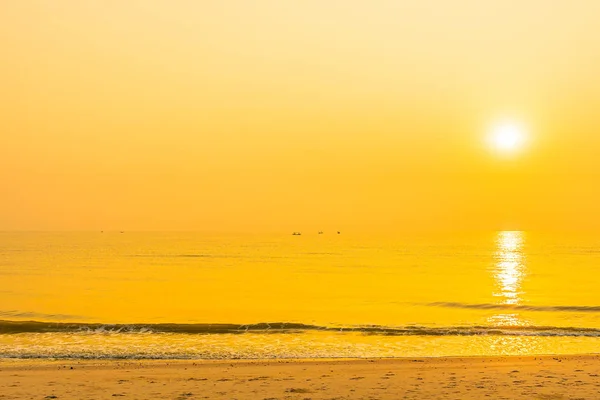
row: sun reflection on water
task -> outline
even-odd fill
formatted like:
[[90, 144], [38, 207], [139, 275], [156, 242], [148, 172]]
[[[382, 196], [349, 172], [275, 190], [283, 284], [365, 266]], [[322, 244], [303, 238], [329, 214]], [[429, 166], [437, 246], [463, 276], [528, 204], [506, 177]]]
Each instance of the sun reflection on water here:
[[524, 258], [522, 251], [523, 241], [523, 232], [507, 231], [505, 232], [499, 232], [497, 240], [496, 264], [494, 273], [498, 291], [493, 295], [499, 298], [501, 304], [507, 304], [516, 305], [521, 303], [521, 284], [525, 273]]
[[[495, 285], [493, 296], [497, 299], [497, 303], [509, 306], [522, 305], [524, 293], [522, 283], [527, 273], [525, 256], [523, 250], [525, 239], [524, 233], [519, 231], [503, 231], [497, 233], [496, 244], [496, 251], [494, 257], [494, 265], [492, 272]], [[505, 354], [529, 354], [539, 349], [539, 338], [520, 336], [508, 337], [489, 337], [489, 351], [491, 355], [499, 352]], [[493, 315], [488, 318], [488, 323], [493, 326], [504, 327], [527, 326], [531, 323], [526, 320], [515, 309], [508, 312]]]
[[[493, 274], [496, 288], [493, 296], [497, 298], [499, 304], [512, 305], [520, 305], [522, 302], [523, 291], [522, 290], [522, 282], [526, 274], [525, 258], [523, 253], [524, 237], [523, 232], [517, 231], [503, 231], [498, 233], [496, 241], [497, 250], [495, 254], [495, 262], [493, 270]], [[497, 326], [513, 326], [528, 325], [528, 323], [522, 319], [518, 313], [507, 313], [495, 315], [489, 318], [490, 323]]]

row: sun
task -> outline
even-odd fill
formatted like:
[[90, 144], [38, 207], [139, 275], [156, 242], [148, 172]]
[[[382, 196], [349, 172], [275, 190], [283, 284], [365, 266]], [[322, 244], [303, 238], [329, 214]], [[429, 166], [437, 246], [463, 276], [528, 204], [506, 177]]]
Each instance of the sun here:
[[515, 123], [503, 123], [495, 126], [491, 129], [489, 136], [489, 142], [493, 149], [502, 153], [514, 153], [521, 149], [525, 143], [526, 135], [525, 130], [519, 125]]

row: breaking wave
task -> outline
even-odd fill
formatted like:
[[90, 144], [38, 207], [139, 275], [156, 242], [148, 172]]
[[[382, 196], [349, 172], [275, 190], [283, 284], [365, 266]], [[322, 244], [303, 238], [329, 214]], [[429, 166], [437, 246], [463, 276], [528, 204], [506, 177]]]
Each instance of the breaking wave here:
[[240, 334], [297, 334], [316, 331], [336, 333], [358, 333], [366, 335], [399, 336], [525, 336], [584, 337], [600, 337], [600, 329], [590, 328], [546, 326], [457, 326], [439, 327], [409, 326], [397, 327], [373, 325], [359, 326], [324, 326], [296, 323], [219, 324], [180, 324], [172, 323], [150, 324], [124, 324], [64, 323], [29, 321], [0, 321], [0, 334], [39, 333], [87, 333], [152, 334], [184, 334], [195, 335]]

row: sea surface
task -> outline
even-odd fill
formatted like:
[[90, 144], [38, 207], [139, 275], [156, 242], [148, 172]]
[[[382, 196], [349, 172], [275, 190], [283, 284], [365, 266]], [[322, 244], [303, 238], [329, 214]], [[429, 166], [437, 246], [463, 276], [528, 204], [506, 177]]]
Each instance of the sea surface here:
[[362, 235], [350, 232], [305, 232], [301, 235], [223, 235], [192, 233], [93, 232], [83, 233], [0, 233], [0, 358], [170, 358], [193, 359], [378, 357], [568, 354], [600, 352], [600, 236], [507, 231], [471, 234]]

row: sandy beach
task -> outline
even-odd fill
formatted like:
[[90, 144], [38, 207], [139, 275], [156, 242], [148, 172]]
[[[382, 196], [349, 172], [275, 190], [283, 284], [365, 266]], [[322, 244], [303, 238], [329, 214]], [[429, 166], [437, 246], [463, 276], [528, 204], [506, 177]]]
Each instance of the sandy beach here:
[[600, 397], [600, 355], [579, 356], [508, 357], [354, 360], [212, 361], [64, 361], [0, 361], [0, 399], [99, 399], [121, 397], [128, 399], [208, 399], [215, 398], [238, 399], [433, 399], [595, 399]]

